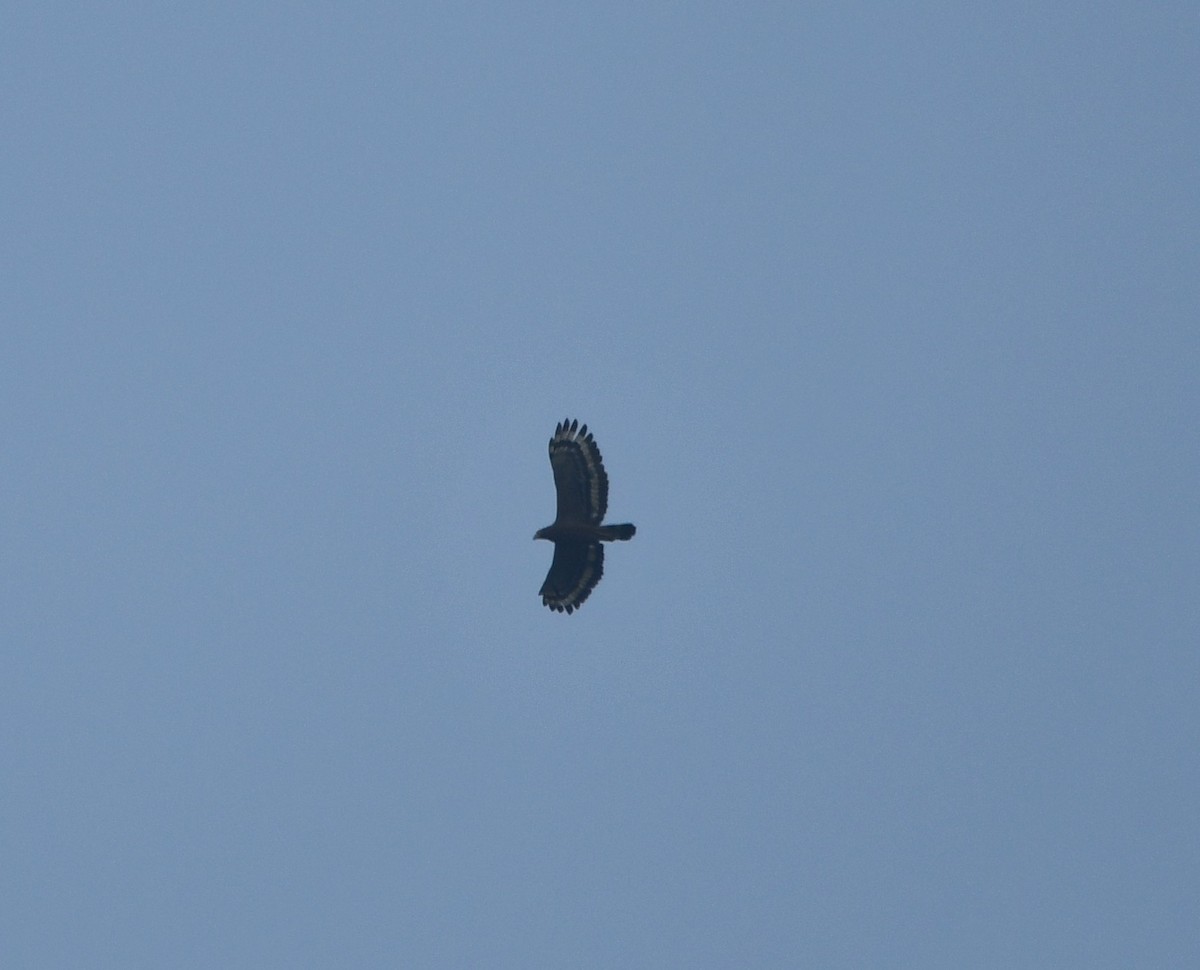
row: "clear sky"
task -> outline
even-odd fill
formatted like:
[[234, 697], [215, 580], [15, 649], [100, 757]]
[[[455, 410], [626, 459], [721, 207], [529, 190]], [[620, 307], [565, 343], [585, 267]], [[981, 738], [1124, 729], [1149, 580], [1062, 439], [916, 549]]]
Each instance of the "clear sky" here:
[[[9, 3], [0, 25], [2, 245], [0, 299], [0, 966], [37, 967], [1179, 967], [1200, 965], [1200, 23], [1194, 3], [501, 3]], [[536, 596], [553, 549], [531, 537], [555, 512], [546, 441], [568, 415], [592, 426], [611, 473], [610, 517], [638, 524], [635, 540], [609, 548], [605, 579], [575, 616], [551, 614]]]

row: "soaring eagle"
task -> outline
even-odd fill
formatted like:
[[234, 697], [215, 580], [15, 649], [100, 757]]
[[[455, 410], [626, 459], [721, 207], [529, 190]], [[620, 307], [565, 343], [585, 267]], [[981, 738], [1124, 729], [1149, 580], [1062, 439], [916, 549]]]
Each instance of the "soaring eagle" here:
[[548, 445], [557, 496], [557, 513], [554, 523], [538, 531], [533, 538], [554, 541], [555, 549], [551, 566], [540, 591], [544, 604], [552, 610], [569, 614], [581, 606], [602, 577], [604, 554], [601, 542], [632, 539], [636, 530], [633, 524], [600, 525], [607, 509], [608, 480], [597, 444], [586, 426], [574, 420], [560, 422]]

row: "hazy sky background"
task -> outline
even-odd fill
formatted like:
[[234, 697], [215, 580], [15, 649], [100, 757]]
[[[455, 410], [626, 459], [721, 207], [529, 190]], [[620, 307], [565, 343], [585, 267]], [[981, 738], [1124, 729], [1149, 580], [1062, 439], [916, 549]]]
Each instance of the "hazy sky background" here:
[[[6, 967], [1179, 967], [1200, 965], [1200, 35], [1196, 4], [603, 3], [8, 3], [0, 20], [3, 231], [0, 279], [0, 964]], [[553, 550], [530, 539], [555, 511], [546, 441], [567, 415], [593, 427], [611, 475], [610, 515], [638, 525], [636, 540], [609, 549], [605, 579], [577, 615], [550, 614], [536, 596]]]

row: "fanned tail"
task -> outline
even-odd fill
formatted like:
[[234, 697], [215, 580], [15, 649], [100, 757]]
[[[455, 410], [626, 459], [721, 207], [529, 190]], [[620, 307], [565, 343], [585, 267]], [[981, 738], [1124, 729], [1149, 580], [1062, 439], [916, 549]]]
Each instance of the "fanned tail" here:
[[602, 541], [622, 541], [631, 539], [635, 535], [636, 527], [632, 524], [627, 523], [623, 524], [617, 524], [605, 525], [600, 527]]

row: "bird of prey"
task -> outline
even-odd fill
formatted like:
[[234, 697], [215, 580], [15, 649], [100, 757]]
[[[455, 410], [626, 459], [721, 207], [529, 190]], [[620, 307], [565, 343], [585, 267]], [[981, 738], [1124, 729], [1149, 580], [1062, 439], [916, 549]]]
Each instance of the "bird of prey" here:
[[552, 563], [540, 592], [544, 604], [552, 610], [569, 614], [581, 606], [602, 577], [604, 556], [602, 542], [632, 539], [636, 530], [632, 523], [601, 525], [607, 509], [608, 481], [599, 449], [587, 426], [573, 420], [560, 422], [548, 445], [557, 496], [557, 513], [554, 523], [538, 531], [533, 538], [551, 540], [555, 546]]

